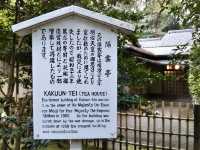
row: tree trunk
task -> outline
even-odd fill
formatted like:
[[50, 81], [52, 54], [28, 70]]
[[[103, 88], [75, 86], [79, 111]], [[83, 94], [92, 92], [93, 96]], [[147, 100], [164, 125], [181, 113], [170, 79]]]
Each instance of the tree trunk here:
[[3, 139], [2, 146], [1, 145], [1, 150], [8, 150], [7, 146], [6, 141], [7, 140]]
[[162, 12], [163, 11], [159, 11], [157, 15], [156, 14], [156, 19], [154, 24], [155, 32], [155, 33], [159, 33], [159, 30], [160, 20]]
[[16, 137], [15, 145], [15, 149], [13, 150], [20, 150], [21, 141], [21, 137], [19, 136]]
[[155, 22], [154, 26], [155, 28], [155, 32], [158, 33], [159, 31], [157, 30], [161, 29], [159, 27], [161, 20], [160, 22], [161, 16], [163, 12], [166, 8], [166, 7], [170, 2], [170, 0], [164, 0], [160, 1], [158, 0], [158, 2], [160, 6], [160, 11], [157, 13]]
[[[13, 97], [15, 82], [15, 74], [14, 76], [15, 71], [15, 67], [16, 51], [16, 34], [13, 34], [12, 52], [11, 54], [10, 65], [8, 77], [8, 85], [7, 92], [5, 98], [6, 98], [6, 102], [4, 108], [4, 110], [8, 117], [10, 114], [10, 109], [11, 103], [13, 103], [14, 102]], [[15, 5], [15, 19], [14, 23], [17, 23], [18, 18], [18, 14], [19, 2], [21, 1], [17, 0], [16, 0]], [[8, 140], [7, 138], [3, 138], [3, 140], [1, 150], [7, 150], [9, 149]], [[15, 142], [18, 144], [17, 148], [20, 147], [20, 138]], [[19, 150], [21, 149], [16, 149]]]

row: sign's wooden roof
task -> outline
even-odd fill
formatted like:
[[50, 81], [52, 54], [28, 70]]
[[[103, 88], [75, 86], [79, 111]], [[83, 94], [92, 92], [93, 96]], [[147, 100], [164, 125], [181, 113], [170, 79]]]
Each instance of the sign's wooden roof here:
[[21, 36], [24, 36], [31, 33], [34, 28], [38, 28], [37, 27], [57, 20], [60, 19], [73, 15], [77, 15], [93, 21], [98, 23], [106, 25], [115, 30], [119, 30], [121, 32], [129, 33], [135, 30], [132, 24], [110, 17], [103, 15], [99, 13], [95, 12], [76, 6], [72, 6], [74, 5], [67, 7], [66, 7], [47, 13], [42, 15], [20, 23], [13, 25], [12, 28], [13, 32], [15, 32]]

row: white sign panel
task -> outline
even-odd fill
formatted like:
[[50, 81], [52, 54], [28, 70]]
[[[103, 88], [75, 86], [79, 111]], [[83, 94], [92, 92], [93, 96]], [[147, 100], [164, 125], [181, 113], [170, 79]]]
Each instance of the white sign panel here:
[[34, 135], [34, 139], [79, 139], [102, 138], [116, 138], [117, 132], [117, 49], [117, 34], [113, 32], [106, 26], [91, 22], [84, 18], [72, 16], [40, 27], [33, 31], [33, 83], [33, 103]]

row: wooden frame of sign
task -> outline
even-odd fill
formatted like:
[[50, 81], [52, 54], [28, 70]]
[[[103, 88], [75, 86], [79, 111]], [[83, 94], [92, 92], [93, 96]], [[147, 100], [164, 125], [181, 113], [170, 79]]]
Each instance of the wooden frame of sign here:
[[[32, 56], [33, 78], [33, 111], [34, 133], [34, 139], [73, 139], [116, 138], [117, 134], [117, 32], [124, 32], [129, 33], [133, 31], [133, 25], [110, 17], [75, 6], [70, 6], [34, 18], [12, 26], [13, 31], [22, 37], [32, 32]], [[79, 145], [81, 144], [75, 144], [75, 147]]]

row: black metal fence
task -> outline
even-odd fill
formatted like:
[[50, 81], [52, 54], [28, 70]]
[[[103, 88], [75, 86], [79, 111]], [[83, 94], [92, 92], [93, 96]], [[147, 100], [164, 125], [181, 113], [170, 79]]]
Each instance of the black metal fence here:
[[91, 149], [116, 150], [155, 150], [159, 149], [166, 150], [193, 150], [194, 144], [194, 126], [193, 109], [191, 103], [175, 102], [165, 102], [167, 101], [157, 102], [155, 101], [146, 106], [140, 104], [132, 108], [125, 110], [121, 108], [118, 113], [118, 135], [117, 139], [107, 139], [103, 140], [83, 141], [86, 149], [89, 149], [89, 147], [94, 147]]

